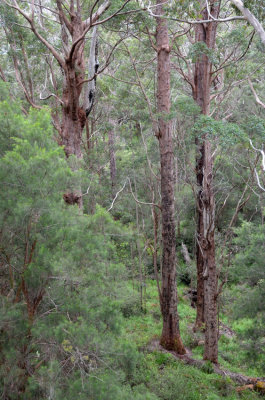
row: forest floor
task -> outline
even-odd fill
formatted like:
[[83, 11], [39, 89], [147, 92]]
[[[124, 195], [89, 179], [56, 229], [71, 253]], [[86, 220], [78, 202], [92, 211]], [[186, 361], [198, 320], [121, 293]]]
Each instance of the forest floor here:
[[[126, 318], [126, 325], [124, 329], [124, 334], [128, 340], [134, 343], [144, 356], [139, 369], [135, 384], [142, 384], [146, 386], [162, 400], [214, 400], [221, 399], [234, 400], [239, 399], [243, 400], [260, 399], [260, 394], [250, 389], [242, 390], [228, 377], [216, 374], [211, 364], [207, 362], [199, 368], [194, 366], [186, 365], [171, 354], [161, 350], [158, 344], [162, 326], [156, 283], [150, 280], [146, 284], [146, 290], [142, 313], [134, 313]], [[246, 320], [231, 322], [228, 309], [225, 314], [220, 315], [219, 365], [221, 369], [241, 374], [250, 377], [260, 377], [262, 373], [254, 365], [249, 363], [244, 350], [240, 341], [238, 335], [245, 325], [252, 322]], [[193, 333], [192, 328], [196, 314], [196, 310], [190, 306], [190, 299], [186, 296], [187, 286], [179, 285], [178, 293], [179, 303], [178, 309], [180, 320], [181, 335], [186, 348], [190, 349], [193, 359], [202, 360], [203, 354], [203, 333]]]

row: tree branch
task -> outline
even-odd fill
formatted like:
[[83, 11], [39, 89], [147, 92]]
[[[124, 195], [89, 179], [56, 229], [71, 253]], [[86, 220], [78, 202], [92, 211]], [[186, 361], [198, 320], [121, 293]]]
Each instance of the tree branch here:
[[28, 22], [30, 25], [32, 31], [35, 35], [49, 50], [53, 55], [63, 69], [65, 68], [65, 64], [63, 59], [51, 44], [44, 38], [40, 34], [36, 29], [33, 19], [20, 8], [17, 3], [16, 0], [13, 0], [14, 4], [9, 3], [5, 0], [3, 0], [8, 6], [14, 9], [20, 13]]
[[[163, 15], [164, 16], [154, 14], [151, 9], [153, 7], [149, 5], [148, 5], [146, 9], [151, 16], [157, 18], [162, 18], [179, 22], [184, 23], [191, 24], [189, 25], [203, 24], [215, 22], [218, 23], [227, 22], [235, 20], [246, 20], [245, 16], [241, 17], [240, 16], [236, 16], [225, 18], [212, 19], [202, 20], [187, 20], [171, 17]], [[158, 6], [153, 6], [156, 7]]]
[[[265, 109], [265, 103], [262, 102], [259, 98], [256, 92], [250, 79], [249, 77], [248, 80], [248, 81], [253, 94], [254, 94], [255, 99], [257, 103]], [[252, 148], [253, 146], [251, 142]]]
[[246, 20], [252, 25], [259, 36], [263, 44], [265, 45], [265, 32], [261, 24], [257, 19], [250, 11], [248, 8], [245, 8], [243, 2], [240, 0], [231, 0], [231, 1], [238, 9], [243, 15]]

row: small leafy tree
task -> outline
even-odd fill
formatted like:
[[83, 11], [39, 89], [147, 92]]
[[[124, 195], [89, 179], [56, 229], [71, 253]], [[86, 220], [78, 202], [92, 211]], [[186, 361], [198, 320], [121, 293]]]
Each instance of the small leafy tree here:
[[236, 318], [251, 318], [251, 323], [247, 324], [246, 329], [242, 330], [241, 335], [248, 359], [253, 361], [260, 369], [264, 368], [264, 350], [265, 318], [264, 306], [265, 286], [264, 256], [265, 246], [265, 229], [264, 225], [257, 225], [253, 223], [244, 221], [240, 227], [235, 229], [236, 237], [234, 241], [236, 246], [237, 253], [234, 260], [234, 267], [232, 271], [232, 276], [234, 280], [241, 284], [245, 295], [236, 300], [236, 306], [234, 314]]
[[[32, 110], [27, 117], [19, 113], [15, 114], [13, 107], [1, 104], [6, 110], [13, 136], [0, 161], [0, 180], [2, 189], [0, 197], [1, 232], [0, 245], [1, 280], [0, 292], [1, 338], [0, 357], [1, 395], [7, 399], [68, 399], [77, 398], [106, 399], [110, 383], [113, 398], [147, 398], [137, 394], [133, 397], [129, 388], [123, 385], [134, 371], [139, 355], [132, 345], [120, 340], [122, 315], [121, 310], [121, 298], [126, 298], [126, 270], [118, 260], [117, 251], [123, 228], [102, 208], [97, 207], [94, 216], [82, 215], [77, 206], [69, 207], [63, 202], [62, 194], [66, 185], [71, 188], [79, 172], [73, 173], [67, 165], [63, 150], [55, 143], [49, 112]], [[7, 113], [13, 113], [13, 118]]]

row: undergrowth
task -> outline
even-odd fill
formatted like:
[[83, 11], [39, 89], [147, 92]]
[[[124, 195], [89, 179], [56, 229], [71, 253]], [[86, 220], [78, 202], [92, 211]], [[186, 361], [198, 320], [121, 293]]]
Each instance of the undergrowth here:
[[[229, 379], [214, 374], [210, 363], [200, 369], [186, 365], [182, 362], [177, 360], [170, 354], [151, 349], [149, 345], [152, 341], [159, 338], [162, 327], [157, 289], [155, 281], [147, 281], [146, 296], [142, 313], [133, 313], [126, 318], [123, 333], [128, 340], [136, 344], [142, 355], [134, 374], [130, 379], [130, 386], [138, 389], [145, 388], [158, 399], [165, 400], [216, 400], [221, 399], [234, 400], [238, 399], [245, 400], [261, 399], [257, 393], [247, 390], [241, 393], [237, 393], [235, 383]], [[192, 350], [194, 358], [201, 359], [203, 354], [202, 334], [193, 334], [192, 327], [197, 312], [190, 305], [189, 299], [184, 295], [187, 288], [181, 284], [178, 288], [179, 303], [178, 308], [180, 319], [180, 327], [184, 345]], [[244, 351], [241, 347], [237, 337], [229, 338], [221, 336], [219, 341], [220, 367], [251, 376], [260, 376], [260, 371], [246, 363]], [[235, 331], [243, 328], [234, 324], [232, 327]], [[227, 319], [224, 315], [224, 322], [228, 323]]]

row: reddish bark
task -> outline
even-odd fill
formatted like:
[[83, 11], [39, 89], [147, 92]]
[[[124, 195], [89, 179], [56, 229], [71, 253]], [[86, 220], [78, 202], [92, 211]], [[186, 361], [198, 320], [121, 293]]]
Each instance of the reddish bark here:
[[[76, 156], [78, 160], [82, 158], [81, 142], [83, 129], [86, 123], [86, 119], [92, 107], [92, 101], [89, 111], [86, 107], [87, 102], [82, 97], [82, 106], [81, 103], [81, 94], [85, 81], [85, 58], [84, 54], [85, 38], [87, 33], [98, 20], [103, 13], [108, 9], [111, 3], [107, 0], [96, 8], [98, 2], [96, 1], [92, 7], [88, 20], [82, 20], [82, 6], [79, 0], [70, 0], [68, 8], [64, 7], [62, 0], [56, 0], [56, 8], [55, 13], [58, 17], [61, 27], [62, 54], [49, 42], [44, 38], [36, 25], [36, 21], [34, 17], [34, 1], [32, 4], [32, 14], [28, 14], [19, 6], [15, 0], [11, 0], [10, 6], [19, 12], [28, 22], [33, 33], [47, 48], [60, 67], [63, 75], [63, 82], [62, 95], [61, 99], [54, 93], [47, 97], [55, 96], [56, 100], [62, 105], [62, 117], [60, 123], [57, 112], [52, 114], [55, 116], [54, 123], [60, 135], [59, 142], [63, 147], [67, 158], [72, 155]], [[32, 106], [39, 107], [34, 104], [30, 96], [33, 95], [33, 86], [27, 61], [27, 55], [24, 48], [22, 50], [29, 78], [29, 90], [26, 88], [21, 75], [14, 59], [16, 78], [23, 88], [26, 97]], [[82, 208], [82, 203], [81, 188], [72, 192], [72, 197], [79, 197], [79, 207]], [[95, 80], [98, 65], [93, 64], [94, 69], [89, 71], [92, 81]], [[52, 82], [56, 93], [56, 85], [55, 76], [52, 71]], [[79, 168], [78, 161], [73, 167], [74, 170]], [[127, 4], [127, 0], [119, 10], [120, 10]], [[106, 19], [112, 18], [116, 13]], [[90, 98], [91, 94], [89, 91], [88, 95]], [[51, 70], [51, 63], [49, 63]]]
[[[82, 89], [82, 83], [85, 77], [84, 41], [83, 39], [76, 46], [73, 52], [72, 52], [65, 58], [64, 69], [63, 94], [62, 97], [63, 102], [61, 136], [61, 142], [63, 146], [67, 157], [71, 155], [76, 155], [78, 159], [82, 157], [81, 146], [81, 135], [86, 121], [85, 111], [80, 106], [80, 97]], [[84, 33], [84, 24], [78, 10], [72, 15], [71, 22], [71, 27], [70, 31], [73, 44]], [[68, 41], [67, 36], [62, 35], [63, 40], [66, 47]]]
[[[206, 135], [196, 139], [197, 152], [196, 161], [196, 166], [197, 186], [198, 190], [197, 197], [197, 247], [196, 251], [197, 263], [197, 314], [195, 328], [200, 328], [205, 321], [205, 347], [204, 358], [215, 363], [218, 363], [218, 333], [216, 297], [217, 297], [217, 274], [215, 260], [215, 240], [214, 236], [215, 220], [215, 202], [213, 190], [213, 161], [211, 148], [211, 144]], [[193, 95], [194, 99], [200, 107], [203, 114], [209, 115], [210, 105], [210, 90], [212, 78], [212, 65], [207, 54], [201, 54], [195, 62]], [[210, 50], [215, 47], [217, 24], [213, 22], [206, 24], [197, 24], [195, 30], [195, 39], [196, 43], [201, 42], [205, 43]], [[211, 14], [214, 18], [218, 18], [220, 2], [210, 1], [209, 6]], [[209, 19], [208, 10], [204, 8], [202, 14], [202, 19]], [[201, 3], [202, 7], [205, 7], [204, 2]]]
[[[162, 267], [161, 309], [163, 320], [163, 328], [160, 342], [163, 347], [170, 350], [174, 350], [179, 354], [184, 354], [185, 350], [180, 336], [179, 321], [177, 310], [176, 264], [176, 240], [174, 214], [175, 213], [174, 200], [174, 161], [172, 135], [172, 124], [168, 117], [170, 110], [170, 51], [167, 22], [166, 19], [157, 17], [156, 39], [157, 51], [157, 111], [161, 115], [158, 121], [157, 135], [159, 142], [161, 170], [161, 192], [162, 200], [161, 204], [162, 212], [162, 232], [163, 244]], [[156, 15], [163, 15], [163, 1], [157, 0]]]
[[[64, 28], [62, 32], [62, 40], [66, 49], [68, 45], [68, 36], [64, 33], [67, 29], [71, 36], [73, 42], [71, 49], [65, 57], [63, 68], [64, 75], [62, 101], [62, 121], [60, 129], [60, 144], [64, 146], [64, 150], [67, 157], [74, 155], [80, 160], [82, 157], [82, 151], [81, 147], [82, 139], [82, 133], [85, 126], [88, 114], [86, 110], [85, 104], [80, 104], [83, 100], [81, 95], [85, 78], [86, 69], [84, 51], [84, 38], [79, 41], [86, 29], [86, 22], [82, 21], [80, 8], [71, 9], [71, 22], [66, 23], [63, 11], [60, 5], [60, 1], [57, 1], [61, 23]], [[63, 196], [67, 204], [77, 204], [81, 209], [83, 205], [81, 188], [71, 193], [67, 193]], [[94, 70], [89, 72], [93, 74]], [[75, 168], [78, 168], [78, 162]]]

